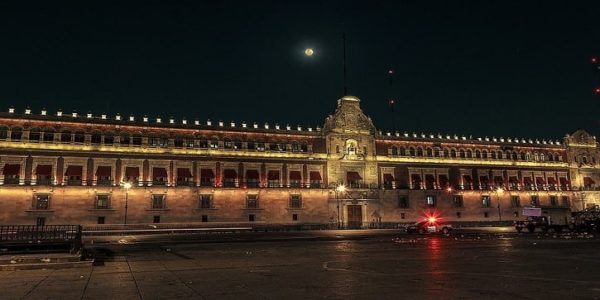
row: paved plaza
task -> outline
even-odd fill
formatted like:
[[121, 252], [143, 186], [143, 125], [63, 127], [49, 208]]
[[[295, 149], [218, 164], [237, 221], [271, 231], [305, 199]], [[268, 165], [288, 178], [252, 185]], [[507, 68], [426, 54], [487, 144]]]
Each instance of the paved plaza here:
[[[310, 233], [302, 233], [303, 239], [279, 239], [256, 241], [186, 243], [173, 241], [167, 243], [153, 242], [137, 242], [125, 236], [120, 243], [96, 243], [92, 249], [98, 258], [95, 266], [89, 267], [54, 270], [27, 270], [0, 272], [1, 299], [346, 299], [549, 299], [600, 299], [600, 272], [599, 239], [571, 236], [499, 234], [455, 234], [448, 236], [419, 236], [393, 232], [375, 233], [356, 231], [330, 232], [331, 239], [309, 239]], [[322, 232], [314, 234], [321, 237], [328, 235]]]

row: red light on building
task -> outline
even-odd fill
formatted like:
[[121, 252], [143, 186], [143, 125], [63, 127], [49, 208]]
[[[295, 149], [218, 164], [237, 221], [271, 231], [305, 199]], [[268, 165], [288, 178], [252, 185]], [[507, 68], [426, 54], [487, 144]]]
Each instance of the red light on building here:
[[600, 87], [596, 87], [594, 90], [594, 93], [598, 95], [600, 95]]
[[591, 59], [591, 63], [594, 64], [598, 63], [598, 58], [596, 57], [592, 57]]
[[437, 219], [435, 216], [432, 216], [428, 217], [428, 222], [434, 224], [432, 223], [436, 223]]
[[393, 106], [395, 103], [395, 99], [389, 99], [388, 102], [390, 106]]

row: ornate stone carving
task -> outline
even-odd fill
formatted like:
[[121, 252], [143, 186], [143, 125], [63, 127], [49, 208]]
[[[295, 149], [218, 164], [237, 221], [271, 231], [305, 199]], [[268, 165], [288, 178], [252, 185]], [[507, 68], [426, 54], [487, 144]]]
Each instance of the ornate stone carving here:
[[352, 133], [375, 134], [376, 129], [372, 122], [372, 120], [364, 114], [359, 105], [360, 101], [359, 99], [353, 96], [345, 96], [338, 100], [338, 105], [335, 113], [326, 119], [323, 131], [326, 134], [330, 132], [343, 133]]

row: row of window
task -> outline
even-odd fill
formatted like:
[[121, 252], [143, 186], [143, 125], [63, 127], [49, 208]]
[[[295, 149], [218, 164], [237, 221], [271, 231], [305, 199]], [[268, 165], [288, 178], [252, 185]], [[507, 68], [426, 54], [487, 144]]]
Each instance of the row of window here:
[[[46, 218], [44, 217], [37, 217], [36, 220], [36, 225], [39, 226], [45, 226], [46, 222]], [[97, 216], [97, 224], [106, 224], [107, 220], [106, 216]], [[161, 216], [159, 215], [156, 215], [152, 216], [152, 223], [161, 223]], [[255, 214], [248, 214], [248, 221], [251, 222], [255, 222], [257, 218]], [[207, 215], [203, 214], [202, 216], [201, 214], [201, 222], [209, 222], [209, 215]], [[292, 221], [299, 221], [299, 218], [297, 213], [293, 213], [292, 216]], [[114, 222], [112, 223], [117, 223], [121, 221], [121, 220], [116, 221], [118, 222]]]
[[[34, 197], [34, 202], [32, 206], [35, 210], [47, 210], [51, 209], [51, 194], [36, 194]], [[166, 194], [152, 194], [150, 198], [150, 209], [167, 209], [167, 199]], [[95, 199], [94, 206], [95, 209], [112, 209], [111, 194], [97, 194]], [[211, 194], [204, 194], [199, 196], [198, 201], [197, 208], [204, 209], [210, 209], [214, 208], [213, 203], [213, 198]], [[260, 208], [258, 195], [254, 194], [249, 194], [246, 196], [245, 209], [258, 209]], [[292, 209], [302, 209], [302, 196], [298, 194], [292, 194], [289, 198], [288, 207]]]
[[[289, 143], [283, 142], [275, 142], [269, 143], [265, 142], [253, 141], [242, 142], [241, 140], [233, 140], [227, 139], [221, 140], [217, 138], [191, 138], [177, 137], [173, 139], [173, 145], [169, 144], [170, 139], [165, 136], [149, 136], [147, 145], [153, 147], [168, 147], [173, 146], [177, 148], [223, 149], [238, 150], [244, 149], [257, 151], [302, 152], [308, 152], [308, 145], [305, 143], [293, 142]], [[108, 134], [103, 134], [99, 132], [93, 132], [90, 136], [90, 143], [93, 145], [100, 145], [143, 146], [143, 136], [140, 134], [122, 134], [118, 135]], [[67, 144], [73, 143], [78, 144], [84, 144], [86, 141], [86, 133], [83, 131], [74, 131], [65, 130], [60, 133], [59, 142]], [[31, 142], [42, 142], [53, 143], [55, 140], [55, 132], [50, 130], [46, 131], [41, 131], [35, 128], [30, 130], [28, 140]], [[19, 128], [13, 128], [10, 134], [11, 141], [20, 141], [23, 137], [23, 131]], [[0, 128], [0, 140], [5, 140], [8, 138], [7, 127]]]
[[[570, 207], [570, 200], [568, 196], [560, 196], [560, 203], [559, 200], [559, 196], [551, 195], [549, 198], [549, 206], [555, 206]], [[453, 195], [451, 199], [451, 203], [453, 207], [460, 208], [464, 207], [463, 195]], [[425, 206], [432, 208], [436, 207], [438, 204], [438, 200], [436, 196], [432, 195], [427, 195], [425, 198]], [[482, 195], [480, 199], [481, 208], [488, 208], [492, 207], [492, 203], [491, 196], [487, 195]], [[409, 208], [410, 204], [409, 197], [405, 195], [401, 195], [398, 199], [398, 208]], [[520, 196], [513, 195], [510, 199], [511, 201], [511, 207], [521, 207], [522, 205]], [[540, 206], [539, 196], [535, 195], [531, 195], [530, 198], [529, 205], [534, 206]]]
[[422, 157], [436, 157], [457, 158], [461, 158], [465, 159], [469, 158], [482, 159], [507, 159], [527, 161], [562, 161], [563, 157], [557, 153], [548, 153], [505, 151], [484, 150], [458, 149], [460, 150], [446, 148], [442, 149], [436, 147], [435, 149], [429, 148], [424, 149], [420, 147], [408, 147], [410, 148], [392, 146], [388, 150], [388, 155], [395, 156]]

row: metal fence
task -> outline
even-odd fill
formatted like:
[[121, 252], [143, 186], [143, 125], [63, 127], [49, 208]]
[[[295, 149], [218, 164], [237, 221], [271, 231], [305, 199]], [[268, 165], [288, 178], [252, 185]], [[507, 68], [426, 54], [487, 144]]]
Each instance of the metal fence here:
[[4, 247], [29, 249], [34, 246], [38, 248], [61, 245], [68, 246], [71, 252], [75, 252], [80, 250], [82, 245], [82, 227], [79, 225], [49, 225], [45, 226], [29, 225], [0, 225], [0, 246]]

